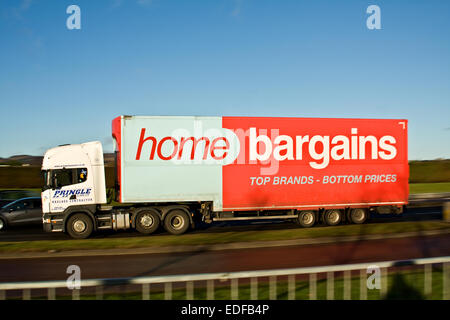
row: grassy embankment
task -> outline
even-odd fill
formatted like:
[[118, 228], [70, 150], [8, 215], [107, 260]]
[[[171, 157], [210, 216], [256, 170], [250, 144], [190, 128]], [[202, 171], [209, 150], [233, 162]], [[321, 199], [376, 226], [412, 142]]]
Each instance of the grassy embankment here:
[[450, 182], [445, 182], [441, 183], [411, 183], [410, 186], [410, 194], [431, 193], [439, 193], [450, 192]]

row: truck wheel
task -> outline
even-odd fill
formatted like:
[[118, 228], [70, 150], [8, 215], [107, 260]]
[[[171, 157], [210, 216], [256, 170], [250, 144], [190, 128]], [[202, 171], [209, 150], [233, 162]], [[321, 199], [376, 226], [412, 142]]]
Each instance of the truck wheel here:
[[325, 223], [330, 226], [334, 226], [339, 224], [341, 222], [342, 218], [342, 214], [340, 210], [336, 209], [333, 209], [325, 211], [324, 218]]
[[160, 217], [158, 213], [154, 210], [152, 209], [147, 209], [140, 211], [137, 215], [135, 221], [136, 229], [139, 233], [146, 234], [150, 234], [156, 231], [158, 228], [160, 224]]
[[303, 227], [307, 227], [305, 228], [312, 227], [313, 227], [316, 221], [316, 216], [314, 211], [301, 211], [298, 216], [298, 223]]
[[93, 229], [93, 225], [92, 221], [88, 215], [82, 213], [78, 213], [80, 214], [75, 214], [69, 218], [68, 223], [67, 221], [66, 229], [69, 235], [73, 238], [80, 239], [84, 239], [89, 237], [92, 233]]
[[189, 217], [186, 213], [185, 211], [177, 209], [178, 210], [173, 210], [169, 212], [166, 216], [164, 220], [164, 226], [166, 230], [167, 231], [172, 234], [177, 235], [185, 233], [189, 227], [189, 223], [190, 223]]
[[7, 226], [5, 220], [2, 218], [0, 218], [0, 231], [4, 231], [5, 230]]
[[360, 208], [354, 208], [356, 209], [351, 209], [350, 214], [350, 219], [352, 223], [357, 224], [361, 224], [365, 222], [368, 216], [367, 211], [366, 209]]

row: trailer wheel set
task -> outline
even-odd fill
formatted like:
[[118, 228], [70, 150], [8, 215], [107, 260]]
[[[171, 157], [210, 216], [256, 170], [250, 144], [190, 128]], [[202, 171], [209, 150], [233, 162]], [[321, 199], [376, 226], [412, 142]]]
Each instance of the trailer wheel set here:
[[[169, 234], [178, 235], [185, 233], [193, 223], [186, 208], [182, 207], [174, 207], [167, 211], [162, 213], [155, 208], [147, 207], [135, 210], [130, 219], [130, 225], [134, 227], [138, 232], [145, 235], [149, 235], [155, 232], [162, 226]], [[363, 224], [369, 217], [369, 208], [349, 208], [347, 209], [328, 209], [299, 211], [294, 222], [304, 228], [310, 228], [320, 222], [329, 226], [335, 226], [340, 224], [344, 221], [355, 224]], [[85, 213], [73, 213], [67, 220], [65, 228], [66, 232], [73, 238], [81, 239], [88, 238], [96, 228], [94, 227], [94, 223], [91, 217]], [[112, 220], [111, 224], [115, 223]]]
[[318, 210], [299, 211], [298, 218], [295, 222], [305, 228], [313, 227], [317, 222], [322, 221], [325, 225], [332, 226], [338, 225], [344, 221], [347, 221], [354, 224], [361, 224], [365, 222], [369, 217], [369, 209], [365, 208], [354, 208], [350, 209], [336, 209], [322, 210], [321, 214]]

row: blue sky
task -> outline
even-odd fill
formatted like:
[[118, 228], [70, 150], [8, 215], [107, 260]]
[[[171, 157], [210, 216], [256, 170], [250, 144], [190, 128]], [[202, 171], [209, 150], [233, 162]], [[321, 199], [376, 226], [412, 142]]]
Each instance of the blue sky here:
[[[61, 144], [101, 140], [106, 151], [112, 151], [111, 120], [118, 115], [205, 115], [387, 118], [405, 118], [409, 120], [409, 159], [450, 158], [450, 1], [331, 1], [204, 0], [200, 1], [151, 0], [52, 0], [0, 0], [0, 108], [2, 117], [0, 129], [0, 157], [22, 154], [42, 155], [46, 149]], [[381, 30], [369, 30], [366, 26], [366, 8], [373, 3], [381, 8]], [[81, 30], [68, 30], [66, 7], [76, 3], [81, 9]]]

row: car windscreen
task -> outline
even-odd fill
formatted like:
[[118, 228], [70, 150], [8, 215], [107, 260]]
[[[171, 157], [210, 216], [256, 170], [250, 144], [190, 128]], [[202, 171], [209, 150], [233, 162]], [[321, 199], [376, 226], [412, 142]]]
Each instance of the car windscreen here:
[[11, 204], [11, 202], [9, 202], [7, 203], [1, 204], [1, 208], [0, 206], [1, 209], [5, 209], [7, 206]]

